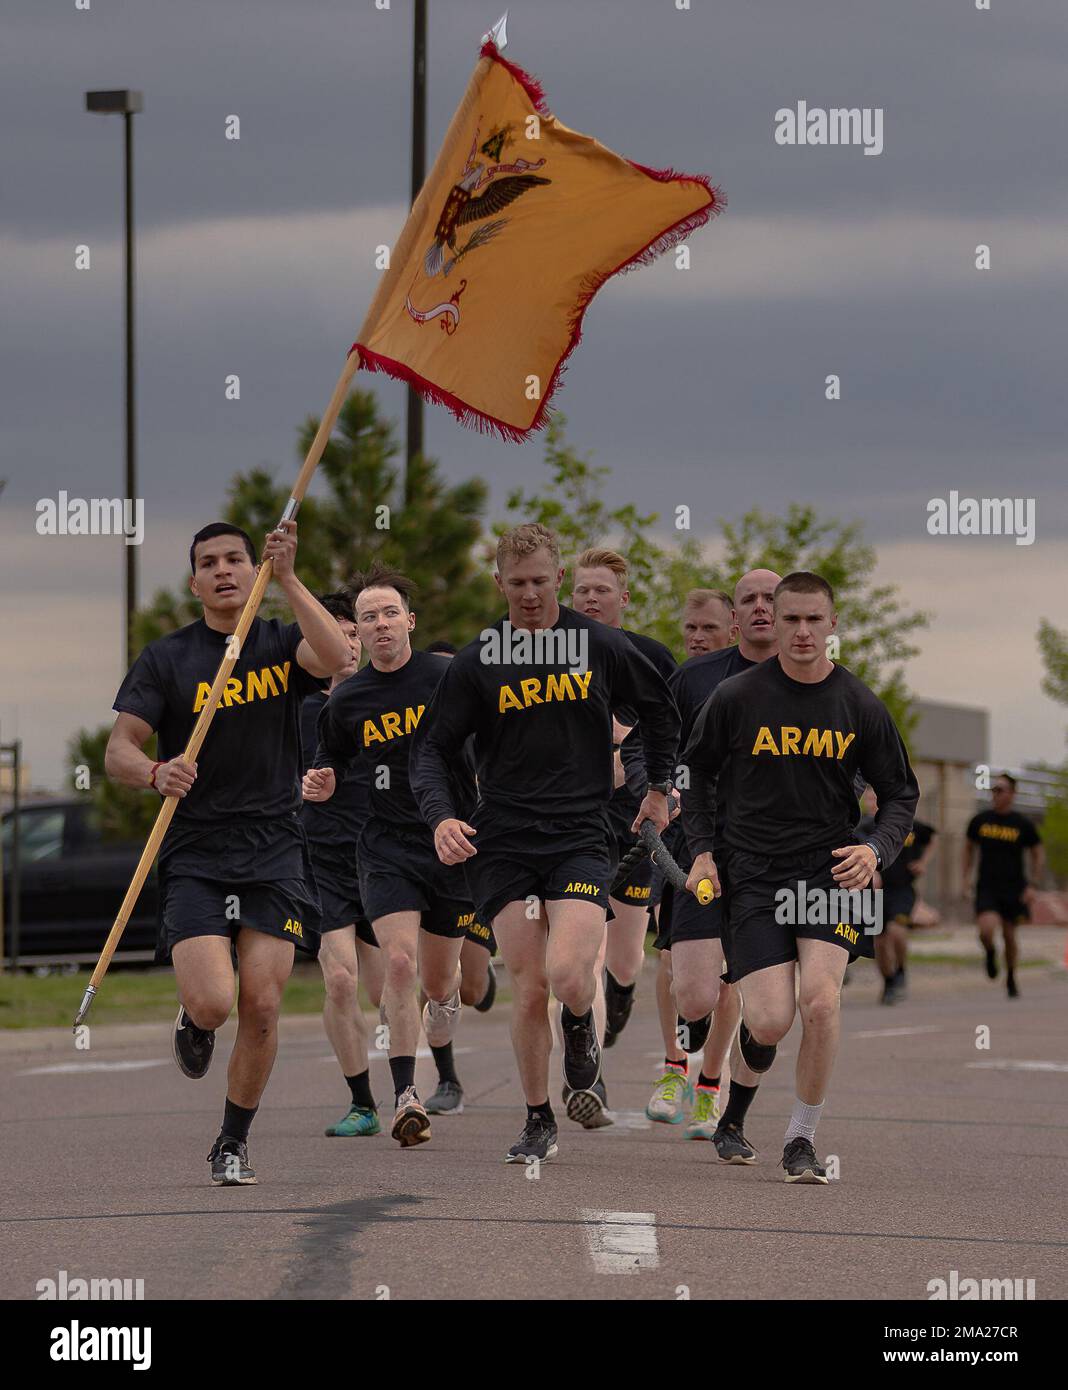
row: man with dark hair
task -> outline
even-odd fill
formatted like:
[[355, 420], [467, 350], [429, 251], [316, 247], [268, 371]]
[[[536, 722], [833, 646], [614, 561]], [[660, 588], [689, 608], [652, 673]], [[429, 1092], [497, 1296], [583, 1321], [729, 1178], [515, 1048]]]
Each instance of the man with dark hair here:
[[[264, 553], [297, 621], [254, 619], [196, 763], [181, 757], [256, 580], [255, 552], [246, 533], [224, 522], [205, 527], [193, 541], [190, 590], [203, 606], [203, 618], [148, 644], [131, 669], [114, 700], [117, 716], [104, 759], [108, 777], [128, 787], [149, 788], [180, 800], [160, 853], [161, 949], [173, 958], [180, 1004], [173, 1041], [175, 1060], [186, 1076], [202, 1078], [210, 1064], [216, 1031], [228, 1018], [236, 993], [231, 948], [239, 962], [238, 1031], [230, 1061], [223, 1126], [209, 1156], [214, 1185], [255, 1183], [247, 1149], [248, 1132], [277, 1054], [277, 1015], [296, 946], [316, 951], [319, 904], [306, 868], [306, 840], [299, 821], [300, 703], [349, 658], [349, 648], [336, 623], [295, 574], [296, 523], [288, 520], [267, 536]], [[160, 759], [154, 762], [141, 750], [155, 731]]]
[[972, 896], [970, 886], [978, 853], [978, 871], [974, 888], [974, 908], [988, 976], [995, 980], [998, 970], [995, 937], [999, 922], [1004, 938], [1007, 994], [1011, 999], [1019, 996], [1015, 975], [1017, 956], [1016, 926], [1029, 920], [1033, 891], [1024, 868], [1024, 855], [1027, 851], [1031, 882], [1040, 878], [1045, 860], [1040, 835], [1032, 820], [1013, 809], [1016, 793], [1016, 779], [1005, 771], [995, 778], [992, 787], [992, 807], [975, 815], [969, 824], [964, 849], [962, 880], [964, 898]]
[[[324, 982], [323, 1025], [350, 1091], [350, 1107], [342, 1119], [326, 1128], [327, 1137], [368, 1137], [380, 1132], [378, 1113], [370, 1087], [367, 1030], [357, 998], [361, 981], [374, 1008], [381, 1003], [383, 972], [378, 944], [361, 904], [355, 846], [368, 812], [370, 781], [366, 763], [354, 760], [329, 802], [304, 801], [301, 816], [309, 842], [311, 862], [322, 905], [320, 959]], [[318, 725], [324, 706], [346, 679], [359, 669], [361, 646], [354, 618], [354, 597], [350, 591], [321, 595], [321, 604], [335, 619], [351, 650], [350, 660], [334, 674], [328, 689], [307, 696], [301, 709], [301, 730], [305, 769], [313, 764], [318, 746]]]
[[[410, 606], [411, 582], [400, 573], [377, 566], [353, 580], [357, 629], [370, 663], [343, 683], [327, 702], [320, 720], [317, 766], [304, 777], [304, 796], [308, 801], [328, 801], [341, 775], [356, 756], [370, 767], [370, 810], [357, 846], [361, 899], [384, 957], [385, 978], [382, 998], [395, 1096], [392, 1136], [403, 1148], [430, 1140], [430, 1120], [414, 1086], [419, 1027], [416, 992], [417, 977], [427, 998], [422, 1018], [428, 1042], [437, 1061], [451, 1040], [461, 1006], [459, 958], [471, 910], [462, 869], [440, 863], [431, 834], [421, 818], [408, 775], [411, 739], [450, 660], [411, 648], [411, 635], [417, 623]], [[453, 758], [449, 784], [465, 811], [475, 800], [467, 769]]]
[[[412, 782], [443, 864], [463, 865], [480, 922], [492, 927], [514, 986], [513, 1041], [527, 1105], [527, 1122], [506, 1163], [545, 1161], [557, 1154], [557, 1128], [548, 1093], [548, 1066], [553, 1040], [548, 1018], [549, 990], [561, 1001], [565, 1080], [570, 1091], [590, 1091], [600, 1077], [601, 1055], [593, 1018], [594, 968], [602, 940], [614, 856], [605, 808], [613, 787], [612, 711], [630, 707], [642, 724], [649, 790], [638, 812], [662, 830], [668, 821], [667, 796], [679, 719], [662, 677], [621, 633], [561, 606], [556, 599], [563, 576], [557, 537], [538, 523], [517, 527], [498, 540], [496, 583], [508, 602], [508, 614], [456, 654], [416, 733], [411, 764]], [[474, 812], [464, 812], [449, 783], [456, 751], [474, 733], [479, 800]]]
[[[731, 984], [743, 981], [743, 1012], [738, 1045], [747, 1068], [759, 1075], [767, 1071], [799, 1007], [803, 1027], [796, 1072], [796, 1097], [786, 1135], [782, 1162], [788, 1182], [826, 1183], [826, 1170], [817, 1158], [813, 1142], [837, 1048], [842, 977], [851, 954], [873, 956], [872, 936], [864, 927], [879, 928], [878, 914], [857, 906], [876, 869], [896, 858], [912, 823], [919, 792], [902, 740], [886, 707], [862, 682], [827, 657], [827, 640], [838, 626], [831, 587], [819, 576], [803, 572], [786, 576], [774, 591], [774, 621], [779, 654], [721, 684], [698, 713], [683, 759], [691, 784], [683, 793], [683, 826], [695, 856], [688, 887], [708, 876], [719, 889], [721, 881], [713, 850], [723, 859], [730, 891], [722, 941]], [[859, 771], [875, 789], [880, 806], [868, 841], [858, 844], [855, 830], [860, 812], [853, 785]], [[728, 807], [721, 848], [717, 844], [717, 806], [721, 796]]]
[[[610, 902], [611, 915], [596, 968], [597, 993], [593, 1004], [599, 1039], [604, 1047], [611, 1047], [624, 1029], [632, 1011], [638, 978], [644, 961], [644, 944], [649, 922], [649, 910], [658, 903], [663, 881], [648, 856], [640, 860]], [[621, 619], [630, 600], [627, 561], [620, 553], [603, 547], [591, 547], [579, 555], [573, 566], [572, 605], [575, 612], [622, 632], [629, 642], [650, 661], [666, 681], [677, 668], [671, 652], [661, 642], [625, 628]], [[620, 775], [608, 805], [610, 828], [615, 840], [617, 860], [626, 855], [638, 839], [631, 828], [642, 798], [629, 789]], [[563, 1099], [569, 1116], [590, 1130], [610, 1123], [603, 1076], [588, 1093], [571, 1093], [565, 1088]], [[632, 711], [614, 711], [614, 757], [635, 723]]]

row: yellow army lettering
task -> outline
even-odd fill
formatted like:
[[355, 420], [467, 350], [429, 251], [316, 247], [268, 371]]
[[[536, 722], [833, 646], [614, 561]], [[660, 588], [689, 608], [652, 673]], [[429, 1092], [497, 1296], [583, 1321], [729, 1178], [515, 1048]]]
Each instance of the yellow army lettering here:
[[284, 931], [289, 932], [297, 936], [303, 938], [302, 925], [299, 920], [290, 918], [286, 920], [284, 927]]
[[[258, 671], [248, 671], [243, 683], [241, 678], [232, 676], [226, 682], [216, 709], [251, 703], [255, 700], [278, 696], [287, 692], [291, 665], [289, 660], [282, 665], [265, 666]], [[199, 682], [193, 704], [193, 712], [198, 714], [206, 704], [211, 691], [212, 682]]]
[[752, 750], [752, 755], [768, 752], [774, 756], [782, 756], [792, 754], [825, 757], [841, 760], [856, 736], [854, 732], [844, 734], [838, 730], [822, 729], [809, 729], [802, 744], [803, 731], [797, 726], [780, 726], [778, 744], [769, 726], [761, 726], [756, 736]]
[[416, 729], [426, 706], [421, 704], [416, 707], [407, 707], [402, 714], [398, 712], [385, 712], [379, 717], [381, 730], [374, 719], [365, 720], [363, 724], [363, 746], [367, 747], [376, 742], [384, 742], [410, 734]]
[[835, 933], [836, 936], [842, 936], [852, 944], [856, 944], [860, 932], [846, 924], [840, 923], [836, 926]]
[[1012, 842], [1016, 842], [1019, 838], [1020, 832], [1017, 827], [1005, 826], [989, 823], [984, 823], [978, 828], [978, 833], [981, 838], [989, 838]]
[[580, 672], [566, 672], [548, 675], [544, 680], [534, 677], [520, 680], [518, 693], [510, 684], [501, 685], [499, 692], [499, 714], [511, 709], [524, 709], [533, 705], [565, 700], [586, 700], [588, 696], [592, 671]]
[[623, 895], [626, 898], [644, 901], [649, 899], [651, 890], [648, 886], [643, 887], [631, 885], [626, 888]]
[[590, 894], [595, 897], [599, 895], [600, 887], [591, 883], [579, 882], [570, 882], [564, 891], [570, 893], [572, 892]]
[[463, 913], [459, 914], [456, 924], [456, 928], [468, 928], [474, 923], [475, 917], [474, 911], [469, 913]]

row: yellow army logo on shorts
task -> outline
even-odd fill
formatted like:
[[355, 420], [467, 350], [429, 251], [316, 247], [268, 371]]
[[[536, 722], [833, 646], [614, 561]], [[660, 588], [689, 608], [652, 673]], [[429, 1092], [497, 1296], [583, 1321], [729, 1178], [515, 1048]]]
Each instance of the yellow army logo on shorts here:
[[459, 914], [456, 923], [457, 928], [468, 928], [475, 922], [475, 913], [473, 912]]
[[598, 896], [600, 891], [600, 887], [591, 883], [581, 882], [569, 882], [564, 891], [569, 893], [573, 892], [590, 894], [594, 896]]
[[300, 921], [296, 919], [288, 918], [284, 926], [284, 931], [291, 933], [303, 939], [302, 926]]
[[381, 731], [375, 720], [370, 719], [363, 721], [362, 742], [365, 748], [376, 742], [384, 742], [410, 734], [417, 728], [426, 706], [422, 704], [416, 707], [407, 707], [402, 714], [398, 711], [386, 712], [380, 715]]
[[792, 754], [818, 756], [841, 760], [856, 736], [853, 731], [845, 734], [837, 730], [825, 729], [809, 729], [801, 746], [803, 731], [797, 726], [780, 726], [778, 744], [769, 726], [761, 726], [757, 734], [751, 751], [753, 756], [765, 752], [777, 756]]
[[642, 887], [633, 885], [627, 887], [622, 896], [633, 900], [644, 901], [649, 899], [652, 889], [648, 886]]
[[503, 684], [499, 691], [499, 714], [514, 709], [525, 709], [532, 705], [567, 700], [574, 701], [588, 699], [592, 671], [551, 674], [543, 680], [537, 677], [523, 679], [518, 684], [519, 693], [509, 684]]
[[840, 922], [835, 929], [835, 936], [843, 936], [851, 944], [856, 944], [859, 936], [859, 931], [848, 925]]

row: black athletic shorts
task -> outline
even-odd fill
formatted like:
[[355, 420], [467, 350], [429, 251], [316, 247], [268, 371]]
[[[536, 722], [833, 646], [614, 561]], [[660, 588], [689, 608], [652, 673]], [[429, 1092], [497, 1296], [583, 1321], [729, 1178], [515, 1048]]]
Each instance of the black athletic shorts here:
[[975, 915], [989, 911], [996, 913], [1005, 921], [1015, 924], [1027, 923], [1030, 919], [1029, 909], [1022, 896], [1024, 889], [1013, 887], [1004, 889], [992, 886], [978, 885], [975, 903]]
[[372, 924], [390, 914], [406, 911], [421, 913], [421, 928], [431, 934], [453, 938], [464, 937], [471, 910], [461, 867], [443, 865], [437, 855], [429, 828], [402, 828], [371, 819], [366, 822], [357, 847], [360, 893], [366, 917]]
[[378, 946], [373, 930], [364, 913], [360, 894], [354, 847], [348, 852], [310, 840], [309, 845], [312, 868], [322, 905], [321, 935], [353, 925], [358, 938], [371, 946]]
[[909, 925], [916, 898], [915, 888], [909, 884], [883, 889], [883, 917], [885, 922], [896, 921], [903, 925]]
[[[805, 858], [777, 858], [729, 849], [723, 858], [729, 881], [729, 897], [722, 940], [727, 964], [726, 980], [733, 984], [755, 971], [798, 959], [797, 940], [803, 938], [826, 941], [841, 947], [850, 956], [874, 957], [874, 936], [862, 920], [854, 924], [839, 920], [836, 913], [834, 922], [815, 922], [809, 896], [815, 890], [826, 894], [838, 888], [831, 871], [837, 862], [828, 851], [817, 851]], [[804, 884], [806, 921], [778, 921], [788, 906], [796, 919], [800, 917], [796, 896], [800, 885]], [[777, 895], [785, 889], [791, 893], [788, 904], [783, 905]]]
[[[658, 949], [669, 949], [680, 941], [722, 939], [725, 914], [726, 871], [721, 860], [717, 860], [723, 894], [717, 895], [710, 904], [701, 904], [694, 894], [676, 888], [671, 884], [666, 884], [661, 900], [659, 933], [656, 944]], [[693, 862], [684, 858], [679, 864], [688, 874]]]
[[286, 940], [315, 956], [319, 950], [320, 906], [313, 882], [299, 877], [261, 883], [225, 881], [164, 872], [160, 877], [160, 936], [156, 961], [166, 962], [176, 942], [202, 936], [220, 936], [234, 942], [242, 926]]
[[468, 920], [465, 925], [465, 933], [466, 939], [486, 949], [492, 958], [498, 954], [497, 943], [491, 928], [484, 926], [478, 919], [476, 914], [473, 910], [468, 913]]
[[[613, 895], [616, 901], [626, 904], [649, 908], [660, 903], [664, 882], [663, 873], [652, 861], [650, 856], [644, 855], [630, 871], [621, 888]], [[620, 862], [636, 843], [636, 836], [616, 837], [615, 848], [616, 871]]]
[[581, 818], [531, 821], [479, 806], [469, 821], [478, 832], [474, 841], [478, 853], [463, 863], [468, 887], [479, 921], [491, 927], [496, 916], [509, 902], [527, 899], [543, 901], [582, 899], [606, 908], [615, 865], [615, 845], [610, 836], [606, 818], [595, 813]]

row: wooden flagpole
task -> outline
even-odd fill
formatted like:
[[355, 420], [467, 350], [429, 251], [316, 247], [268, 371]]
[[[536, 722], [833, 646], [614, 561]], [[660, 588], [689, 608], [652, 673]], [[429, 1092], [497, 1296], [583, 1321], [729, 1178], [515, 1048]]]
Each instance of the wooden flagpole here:
[[[134, 908], [176, 809], [179, 798], [172, 796], [165, 798], [84, 995], [73, 1024], [75, 1031], [86, 1017]], [[186, 762], [194, 761], [204, 741], [226, 684], [240, 655], [241, 648], [259, 608], [273, 571], [273, 563], [269, 559], [263, 563], [216, 675], [206, 702], [199, 715], [181, 757]], [[359, 364], [359, 354], [353, 350], [349, 356], [293, 488], [281, 521], [294, 519], [331, 434]]]

